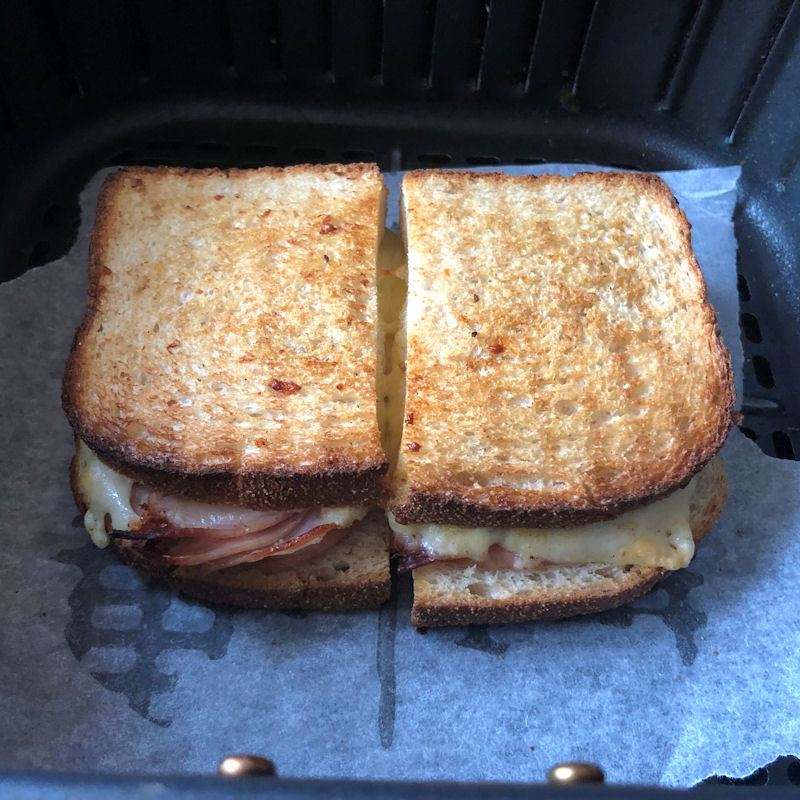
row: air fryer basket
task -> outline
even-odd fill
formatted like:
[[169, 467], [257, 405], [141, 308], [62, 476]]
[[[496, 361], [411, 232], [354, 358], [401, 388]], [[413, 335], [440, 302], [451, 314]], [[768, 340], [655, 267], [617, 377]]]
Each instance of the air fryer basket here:
[[743, 430], [769, 454], [792, 459], [800, 452], [800, 367], [793, 357], [800, 347], [800, 275], [794, 264], [800, 241], [800, 4], [791, 0], [670, 0], [666, 3], [637, 0], [207, 0], [86, 0], [9, 0], [0, 5], [0, 243], [3, 281], [66, 253], [78, 226], [78, 191], [99, 167], [121, 164], [166, 164], [221, 167], [374, 160], [384, 169], [572, 161], [653, 170], [741, 164], [743, 169], [736, 219], [742, 338], [745, 351]]

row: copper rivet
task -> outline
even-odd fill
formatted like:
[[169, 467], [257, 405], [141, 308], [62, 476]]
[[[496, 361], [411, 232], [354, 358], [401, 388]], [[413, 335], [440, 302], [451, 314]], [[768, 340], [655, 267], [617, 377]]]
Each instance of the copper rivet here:
[[218, 774], [229, 777], [276, 776], [276, 769], [274, 764], [270, 759], [255, 755], [243, 754], [241, 755], [232, 755], [225, 758], [218, 766]]
[[595, 764], [583, 762], [567, 762], [555, 765], [547, 772], [547, 782], [550, 784], [560, 784], [564, 785], [588, 783], [600, 783], [604, 782], [604, 774], [601, 768]]

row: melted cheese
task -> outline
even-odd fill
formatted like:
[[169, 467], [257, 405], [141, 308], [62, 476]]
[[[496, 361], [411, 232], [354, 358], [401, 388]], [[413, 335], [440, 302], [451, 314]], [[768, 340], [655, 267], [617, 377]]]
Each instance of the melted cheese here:
[[80, 442], [77, 454], [78, 463], [77, 478], [77, 488], [84, 498], [88, 507], [84, 517], [84, 524], [94, 543], [101, 548], [108, 546], [109, 540], [106, 530], [106, 518], [110, 516], [111, 528], [123, 531], [137, 529], [141, 523], [140, 517], [135, 513], [130, 504], [131, 491], [134, 481], [116, 472], [101, 462], [97, 457], [84, 443]]
[[348, 527], [365, 516], [370, 508], [366, 506], [346, 506], [342, 507], [321, 507], [320, 516], [323, 523], [327, 523], [334, 524], [340, 527]]
[[392, 467], [396, 460], [402, 434], [405, 396], [405, 374], [403, 368], [406, 347], [404, 317], [407, 292], [407, 262], [404, 244], [400, 236], [387, 229], [384, 234], [377, 259], [378, 281], [379, 327], [378, 336], [378, 370], [376, 376], [378, 426], [381, 433], [381, 443]]
[[673, 570], [687, 566], [694, 554], [694, 543], [689, 522], [692, 481], [687, 487], [644, 507], [627, 512], [613, 519], [587, 525], [563, 528], [471, 528], [459, 526], [430, 524], [400, 525], [389, 511], [389, 523], [393, 530], [410, 544], [432, 555], [471, 559], [477, 563], [487, 560], [490, 546], [498, 545], [525, 558], [566, 565], [592, 563], [657, 567]]
[[[88, 507], [84, 517], [84, 524], [94, 543], [101, 548], [108, 546], [109, 540], [106, 529], [106, 518], [110, 517], [111, 529], [120, 531], [137, 530], [141, 525], [141, 520], [130, 505], [131, 491], [134, 481], [118, 473], [103, 463], [84, 443], [80, 442], [78, 452], [77, 488], [84, 498]], [[345, 506], [341, 507], [322, 507], [320, 514], [322, 522], [347, 527], [364, 517], [370, 508], [364, 506]]]

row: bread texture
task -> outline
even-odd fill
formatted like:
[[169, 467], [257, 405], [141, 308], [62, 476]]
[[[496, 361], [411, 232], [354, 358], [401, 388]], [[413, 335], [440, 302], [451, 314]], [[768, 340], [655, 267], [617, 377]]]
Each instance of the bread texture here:
[[[441, 562], [420, 567], [414, 571], [414, 602], [411, 618], [412, 624], [419, 627], [477, 624], [489, 624], [554, 619], [598, 612], [623, 605], [648, 591], [671, 572], [659, 568], [589, 564], [578, 566], [547, 566], [535, 571], [518, 572], [511, 570], [488, 571]], [[716, 456], [697, 476], [690, 502], [690, 525], [695, 542], [699, 543], [712, 528], [720, 514], [727, 495], [727, 481], [724, 462]]]
[[681, 488], [720, 448], [729, 430], [734, 397], [729, 355], [722, 343], [690, 241], [690, 226], [667, 186], [656, 175], [588, 172], [568, 178], [436, 171], [410, 173], [404, 178], [402, 207], [409, 260], [408, 275], [405, 421], [389, 506], [399, 522], [528, 527], [572, 525], [608, 518]]
[[388, 527], [382, 512], [374, 512], [356, 523], [345, 537], [323, 553], [286, 570], [273, 571], [275, 557], [214, 572], [206, 572], [196, 567], [183, 567], [172, 570], [158, 567], [142, 556], [142, 543], [119, 539], [112, 540], [111, 547], [124, 562], [167, 583], [179, 593], [206, 601], [241, 607], [271, 610], [303, 609], [321, 611], [342, 611], [380, 607], [390, 596], [391, 582], [387, 556], [388, 546]]
[[289, 509], [317, 505], [365, 504], [377, 500], [387, 466], [376, 419], [376, 255], [383, 229], [385, 190], [377, 166], [361, 164], [219, 171], [164, 168], [128, 168], [110, 175], [101, 191], [89, 257], [88, 306], [69, 355], [63, 389], [63, 405], [76, 434], [111, 468], [147, 484], [209, 502], [228, 502], [255, 508]]

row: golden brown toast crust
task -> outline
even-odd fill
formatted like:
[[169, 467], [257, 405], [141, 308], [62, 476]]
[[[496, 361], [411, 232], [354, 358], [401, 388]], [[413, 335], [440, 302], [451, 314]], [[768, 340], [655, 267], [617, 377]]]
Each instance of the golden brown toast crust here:
[[[464, 569], [451, 564], [441, 563], [421, 567], [414, 571], [414, 602], [411, 618], [412, 624], [418, 627], [431, 627], [474, 624], [497, 624], [522, 621], [549, 620], [599, 612], [623, 605], [644, 594], [671, 572], [662, 569], [646, 567], [604, 567], [598, 564], [581, 567], [550, 567], [542, 569], [545, 581], [529, 578], [506, 570], [492, 573], [477, 569], [473, 570], [468, 580], [463, 579]], [[708, 534], [721, 513], [727, 494], [727, 476], [722, 458], [716, 456], [698, 476], [690, 503], [690, 524], [696, 545]], [[474, 592], [488, 581], [513, 582], [517, 592], [509, 599], [492, 598]]]
[[218, 171], [168, 168], [128, 168], [110, 175], [101, 191], [90, 249], [87, 311], [74, 339], [64, 378], [63, 406], [77, 435], [115, 470], [155, 486], [205, 500], [234, 502], [256, 508], [286, 508], [325, 504], [362, 503], [377, 500], [386, 466], [375, 415], [376, 250], [383, 230], [384, 186], [377, 166], [361, 164]]
[[570, 178], [434, 171], [407, 173], [403, 186], [409, 261], [407, 388], [403, 437], [389, 506], [399, 522], [538, 527], [580, 524], [607, 518], [666, 495], [685, 485], [721, 447], [729, 430], [734, 396], [729, 354], [721, 341], [703, 279], [691, 249], [690, 226], [665, 183], [654, 175], [586, 172]]

